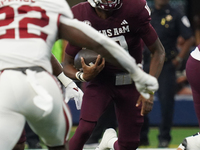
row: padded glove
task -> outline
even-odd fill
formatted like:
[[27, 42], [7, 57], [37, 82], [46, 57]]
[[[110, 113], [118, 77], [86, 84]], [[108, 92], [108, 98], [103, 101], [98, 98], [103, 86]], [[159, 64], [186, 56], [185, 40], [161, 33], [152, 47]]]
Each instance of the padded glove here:
[[79, 111], [81, 109], [82, 101], [83, 93], [81, 89], [77, 87], [77, 85], [73, 82], [72, 82], [69, 84], [68, 85], [65, 90], [65, 102], [68, 103], [70, 99], [73, 99], [75, 101], [76, 107]]
[[152, 94], [156, 91], [157, 91], [159, 87], [158, 82], [156, 78], [146, 73], [142, 70], [138, 68], [138, 70], [133, 74], [131, 76], [135, 83], [135, 85], [138, 91], [144, 98], [148, 99], [150, 98], [150, 94]]

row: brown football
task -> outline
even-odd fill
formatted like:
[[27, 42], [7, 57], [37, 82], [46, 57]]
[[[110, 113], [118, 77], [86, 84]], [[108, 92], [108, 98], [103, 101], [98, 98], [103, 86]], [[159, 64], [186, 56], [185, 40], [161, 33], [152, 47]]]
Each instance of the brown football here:
[[74, 59], [74, 65], [77, 70], [81, 70], [82, 67], [81, 62], [81, 57], [83, 57], [85, 62], [87, 65], [91, 65], [95, 63], [98, 55], [98, 53], [94, 51], [87, 49], [83, 49], [79, 51], [76, 55]]

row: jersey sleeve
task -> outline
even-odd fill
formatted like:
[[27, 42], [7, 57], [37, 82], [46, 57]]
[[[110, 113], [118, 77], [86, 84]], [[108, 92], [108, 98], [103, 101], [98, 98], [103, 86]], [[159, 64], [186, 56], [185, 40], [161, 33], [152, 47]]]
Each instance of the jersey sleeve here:
[[72, 12], [68, 4], [65, 0], [61, 0], [63, 1], [59, 0], [62, 2], [59, 3], [59, 7], [57, 7], [57, 9], [59, 12], [60, 16], [60, 20], [59, 21], [63, 23], [65, 23], [65, 19], [67, 18], [68, 19], [73, 19], [74, 17]]
[[66, 53], [71, 56], [74, 57], [75, 57], [75, 56], [81, 49], [81, 48], [73, 45], [69, 43], [68, 43], [66, 47], [65, 52]]
[[[81, 16], [82, 12], [80, 11], [84, 11], [81, 9], [84, 7], [81, 7], [82, 3], [78, 3], [80, 4], [74, 5], [71, 9], [71, 10], [74, 16], [74, 18], [78, 18], [77, 17], [79, 18]], [[86, 11], [85, 13], [87, 13]]]
[[151, 17], [150, 18], [151, 12], [147, 4], [143, 7], [143, 8], [138, 16], [139, 16], [138, 21], [139, 19], [139, 26], [138, 33], [144, 42], [147, 46], [151, 45], [155, 42], [158, 37], [157, 33], [156, 32], [150, 23]]

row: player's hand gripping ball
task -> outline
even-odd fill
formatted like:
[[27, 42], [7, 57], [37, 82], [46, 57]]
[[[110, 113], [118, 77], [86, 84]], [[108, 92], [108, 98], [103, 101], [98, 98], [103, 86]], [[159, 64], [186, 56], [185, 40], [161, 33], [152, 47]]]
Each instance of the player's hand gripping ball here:
[[87, 49], [83, 49], [79, 51], [76, 55], [74, 59], [74, 65], [77, 70], [82, 70], [81, 57], [83, 57], [86, 65], [90, 66], [94, 64], [95, 64], [98, 54], [97, 52]]

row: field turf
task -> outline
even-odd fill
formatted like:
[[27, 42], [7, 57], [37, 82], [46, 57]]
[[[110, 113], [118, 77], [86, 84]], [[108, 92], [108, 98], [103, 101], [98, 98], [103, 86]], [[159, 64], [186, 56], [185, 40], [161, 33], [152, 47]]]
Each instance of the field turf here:
[[[173, 127], [171, 131], [172, 139], [170, 145], [169, 144], [169, 150], [175, 150], [185, 137], [192, 135], [198, 132], [199, 132], [199, 127]], [[158, 149], [154, 149], [157, 148], [158, 144], [157, 136], [158, 134], [158, 128], [156, 127], [151, 127], [150, 130], [149, 134], [149, 138], [150, 146], [143, 146], [139, 147], [139, 150], [144, 150], [142, 149], [151, 150], [160, 150]], [[74, 126], [71, 131], [70, 135], [70, 139], [72, 137], [76, 129], [76, 126]], [[42, 143], [43, 149], [47, 149], [46, 148]], [[167, 150], [168, 150], [168, 149], [164, 149]]]

